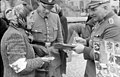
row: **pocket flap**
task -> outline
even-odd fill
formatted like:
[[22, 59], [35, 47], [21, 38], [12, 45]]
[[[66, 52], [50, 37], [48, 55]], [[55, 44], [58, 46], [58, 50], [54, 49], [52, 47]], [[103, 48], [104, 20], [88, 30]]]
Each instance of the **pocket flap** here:
[[54, 30], [58, 30], [58, 28], [56, 27], [54, 27]]
[[42, 34], [42, 29], [38, 29], [34, 30], [31, 31], [35, 32], [41, 32]]

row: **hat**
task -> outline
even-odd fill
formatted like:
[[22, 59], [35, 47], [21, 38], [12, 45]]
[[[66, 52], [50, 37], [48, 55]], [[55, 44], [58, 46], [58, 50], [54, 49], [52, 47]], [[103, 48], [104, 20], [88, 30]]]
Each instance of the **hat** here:
[[55, 0], [38, 0], [41, 2], [45, 4], [52, 5], [56, 4], [55, 3]]
[[94, 8], [102, 4], [109, 3], [111, 1], [109, 0], [90, 0], [92, 1], [88, 4], [88, 8]]

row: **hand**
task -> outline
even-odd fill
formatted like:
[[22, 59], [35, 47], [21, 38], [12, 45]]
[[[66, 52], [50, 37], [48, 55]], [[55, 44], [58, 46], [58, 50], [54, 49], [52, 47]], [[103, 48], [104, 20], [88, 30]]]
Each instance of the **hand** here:
[[75, 37], [75, 41], [78, 43], [82, 43], [82, 44], [86, 45], [86, 40], [80, 37]]
[[83, 53], [83, 51], [85, 47], [83, 44], [78, 43], [77, 45], [76, 43], [76, 47], [72, 49], [77, 53], [79, 54]]
[[41, 59], [45, 62], [49, 62], [55, 59], [54, 57], [41, 57]]
[[29, 34], [28, 39], [32, 42], [34, 39], [32, 35], [33, 34]]

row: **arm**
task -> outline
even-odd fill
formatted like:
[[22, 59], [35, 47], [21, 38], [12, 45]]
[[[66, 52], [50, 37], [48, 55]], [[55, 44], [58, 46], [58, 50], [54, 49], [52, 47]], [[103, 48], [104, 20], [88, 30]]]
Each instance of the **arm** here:
[[[22, 74], [26, 74], [32, 71], [37, 68], [42, 66], [44, 63], [41, 58], [37, 57], [39, 58], [34, 58], [34, 52], [27, 51], [27, 47], [24, 39], [22, 35], [18, 33], [13, 33], [7, 38], [6, 42], [7, 52], [7, 57], [9, 62], [9, 66], [14, 69], [15, 72], [18, 73]], [[29, 54], [32, 53], [33, 53], [33, 57], [31, 56], [32, 57], [28, 59], [26, 56]], [[31, 53], [28, 53], [29, 52]]]

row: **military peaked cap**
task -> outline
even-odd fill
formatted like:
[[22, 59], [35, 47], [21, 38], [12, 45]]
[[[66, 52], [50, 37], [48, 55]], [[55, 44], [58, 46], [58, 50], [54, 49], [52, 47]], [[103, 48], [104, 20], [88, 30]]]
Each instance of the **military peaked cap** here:
[[88, 3], [88, 7], [86, 8], [94, 8], [102, 4], [109, 3], [110, 3], [110, 0], [92, 0], [90, 1], [92, 2]]
[[45, 4], [50, 5], [54, 5], [55, 4], [55, 0], [36, 0], [39, 1]]

